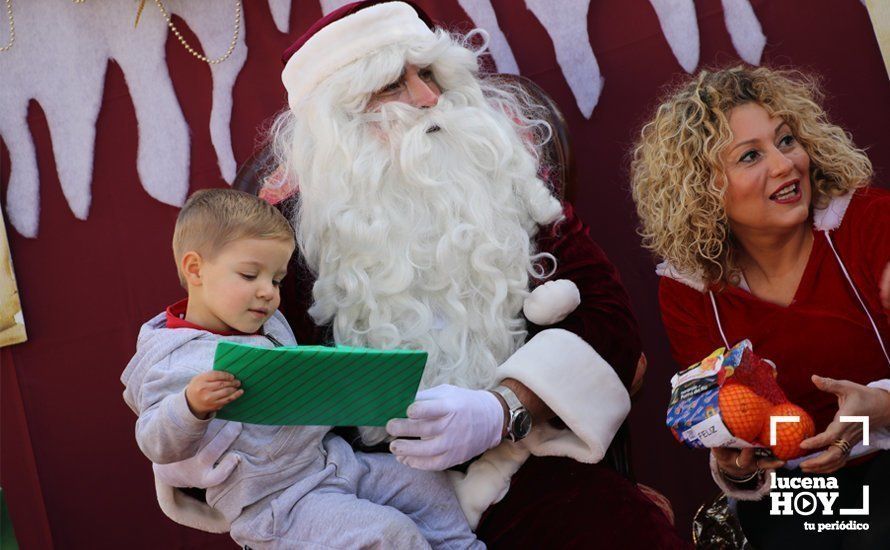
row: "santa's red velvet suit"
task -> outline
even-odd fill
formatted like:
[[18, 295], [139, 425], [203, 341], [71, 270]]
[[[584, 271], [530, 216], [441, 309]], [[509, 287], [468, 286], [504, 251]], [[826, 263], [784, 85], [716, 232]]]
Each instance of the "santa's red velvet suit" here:
[[[604, 464], [586, 464], [571, 458], [531, 456], [514, 477], [508, 495], [484, 515], [476, 533], [489, 545], [525, 547], [560, 547], [575, 545], [579, 547], [674, 548], [685, 547], [661, 510], [639, 491], [634, 484]], [[630, 386], [641, 351], [638, 328], [616, 270], [599, 247], [590, 239], [588, 227], [576, 216], [570, 203], [564, 203], [564, 220], [541, 230], [536, 238], [536, 250], [553, 254], [557, 262], [556, 271], [548, 280], [567, 279], [576, 283], [581, 295], [581, 305], [560, 323], [546, 328], [560, 328], [579, 335], [615, 369], [626, 388]], [[297, 262], [283, 283], [281, 308], [301, 344], [332, 344], [330, 327], [317, 327], [306, 312], [311, 302], [313, 276]], [[568, 431], [557, 417], [549, 423], [560, 431]], [[529, 339], [543, 329], [528, 323]], [[552, 349], [553, 355], [560, 355], [561, 349]], [[595, 409], [602, 403], [590, 403]]]

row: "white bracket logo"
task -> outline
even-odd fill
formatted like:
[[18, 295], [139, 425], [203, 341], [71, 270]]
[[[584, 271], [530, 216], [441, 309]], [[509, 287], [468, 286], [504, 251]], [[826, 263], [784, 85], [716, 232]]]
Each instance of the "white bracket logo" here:
[[778, 423], [800, 423], [800, 416], [770, 416], [770, 440], [769, 442], [771, 446], [775, 446], [777, 443], [777, 438], [776, 429]]
[[[869, 446], [869, 416], [849, 416], [843, 415], [838, 419], [842, 423], [862, 423], [862, 446]], [[777, 444], [777, 436], [776, 431], [778, 423], [800, 423], [800, 416], [770, 416], [770, 445], [773, 446]], [[850, 509], [844, 508], [839, 510], [840, 515], [869, 515], [869, 485], [863, 485], [863, 507], [858, 509]]]

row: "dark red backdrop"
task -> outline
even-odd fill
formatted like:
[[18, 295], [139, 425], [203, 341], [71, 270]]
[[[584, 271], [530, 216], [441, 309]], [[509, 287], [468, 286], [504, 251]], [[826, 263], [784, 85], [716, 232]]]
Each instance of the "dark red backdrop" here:
[[[40, 235], [27, 240], [10, 228], [9, 235], [30, 341], [2, 349], [2, 485], [19, 540], [25, 548], [134, 548], [232, 546], [228, 539], [183, 528], [165, 519], [155, 503], [149, 464], [137, 449], [133, 436], [134, 417], [121, 400], [119, 374], [132, 353], [139, 324], [181, 296], [169, 248], [176, 208], [152, 200], [137, 182], [136, 163], [137, 130], [133, 107], [121, 71], [113, 62], [107, 75], [103, 105], [98, 122], [92, 204], [88, 221], [76, 220], [66, 205], [56, 174], [48, 128], [40, 106], [32, 102], [28, 117], [36, 145], [41, 178]], [[627, 184], [626, 151], [662, 85], [682, 73], [663, 36], [653, 10], [646, 0], [592, 1], [588, 19], [589, 34], [606, 84], [591, 120], [583, 119], [558, 66], [547, 32], [519, 0], [494, 0], [494, 7], [523, 73], [538, 82], [559, 102], [568, 117], [577, 155], [577, 209], [622, 273], [641, 325], [651, 370], [631, 414], [634, 463], [638, 479], [663, 491], [675, 505], [679, 529], [688, 538], [691, 515], [704, 498], [717, 492], [706, 472], [706, 453], [682, 449], [662, 426], [670, 376], [674, 370], [657, 310], [655, 277], [650, 259], [639, 247]], [[754, 8], [768, 38], [764, 62], [790, 64], [824, 74], [830, 112], [868, 150], [881, 182], [886, 182], [890, 143], [883, 135], [890, 120], [890, 88], [867, 12], [858, 0], [753, 0]], [[245, 2], [248, 58], [235, 87], [232, 129], [235, 157], [240, 163], [252, 153], [258, 125], [284, 105], [277, 58], [291, 39], [276, 31], [266, 2]], [[168, 64], [179, 99], [191, 129], [191, 190], [223, 185], [208, 134], [211, 86], [208, 66], [197, 62], [171, 37], [167, 45]], [[724, 25], [720, 1], [697, 1], [703, 65], [738, 60]], [[418, 0], [438, 21], [466, 30], [468, 18], [455, 0]], [[321, 13], [316, 1], [297, 0], [291, 14], [291, 37], [306, 29]], [[9, 176], [9, 150], [1, 144], [0, 190], [5, 194]]]

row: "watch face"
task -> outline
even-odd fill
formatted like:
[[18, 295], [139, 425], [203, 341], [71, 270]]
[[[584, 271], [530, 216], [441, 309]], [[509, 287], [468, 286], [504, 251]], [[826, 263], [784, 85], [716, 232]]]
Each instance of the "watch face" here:
[[526, 437], [530, 431], [532, 426], [532, 419], [530, 414], [527, 410], [523, 410], [517, 411], [512, 423], [511, 430], [516, 440]]

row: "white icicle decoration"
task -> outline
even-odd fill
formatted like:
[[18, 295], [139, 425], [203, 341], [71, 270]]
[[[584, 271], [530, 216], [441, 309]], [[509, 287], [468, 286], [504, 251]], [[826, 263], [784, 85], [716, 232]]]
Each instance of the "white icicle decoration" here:
[[339, 8], [356, 0], [320, 0], [320, 5], [324, 16]]
[[[15, 7], [17, 34], [15, 47], [0, 56], [0, 81], [16, 84], [0, 86], [0, 133], [10, 149], [12, 168], [7, 194], [7, 210], [11, 223], [22, 236], [37, 237], [39, 227], [40, 181], [33, 142], [27, 124], [28, 102], [33, 98], [45, 112], [61, 187], [70, 209], [78, 219], [86, 220], [90, 209], [96, 122], [103, 98], [107, 61], [114, 60], [121, 68], [133, 102], [138, 126], [137, 170], [142, 185], [151, 197], [170, 205], [182, 205], [189, 189], [189, 130], [174, 91], [166, 63], [165, 48], [168, 33], [167, 24], [157, 9], [146, 9], [134, 30], [135, 5], [128, 2], [88, 2], [82, 3], [18, 2]], [[230, 182], [236, 173], [230, 133], [232, 86], [247, 56], [243, 24], [235, 48], [228, 60], [210, 68], [214, 86], [211, 116], [211, 136], [224, 178]], [[212, 0], [180, 0], [168, 3], [168, 9], [182, 16], [210, 58], [224, 54], [234, 35], [235, 3]], [[207, 66], [195, 59], [196, 66]]]
[[33, 98], [45, 112], [60, 182], [69, 207], [78, 219], [86, 219], [90, 208], [96, 121], [103, 97], [106, 69], [110, 59], [116, 61], [122, 69], [134, 103], [140, 138], [137, 154], [137, 169], [146, 191], [161, 202], [181, 205], [188, 188], [189, 144], [188, 129], [173, 89], [165, 63], [164, 46], [167, 30], [159, 12], [146, 10], [138, 30], [133, 30], [134, 6], [126, 2], [96, 2], [80, 4], [45, 2], [21, 2], [16, 4], [17, 41], [14, 48], [0, 56], [0, 80], [7, 84], [0, 87], [0, 132], [10, 148], [12, 169], [7, 195], [7, 213], [15, 230], [28, 237], [37, 237], [39, 224], [40, 180], [35, 160], [35, 153], [26, 118], [28, 102]]
[[589, 0], [526, 0], [526, 5], [534, 14], [546, 29], [554, 45], [557, 61], [576, 99], [576, 103], [585, 118], [589, 118], [598, 101], [604, 81], [600, 74], [599, 67], [591, 47], [587, 29], [587, 19]]
[[745, 0], [722, 0], [725, 23], [735, 50], [743, 60], [752, 65], [759, 65], [766, 42], [766, 37], [749, 1]]
[[700, 51], [699, 29], [697, 22], [694, 0], [650, 0], [659, 20], [659, 24], [671, 50], [683, 69], [688, 73], [694, 72], [699, 63]]
[[519, 68], [513, 53], [507, 40], [497, 21], [496, 15], [490, 1], [486, 0], [458, 0], [460, 5], [473, 21], [476, 26], [487, 31], [489, 35], [489, 50], [497, 66], [498, 73], [520, 74]]
[[283, 33], [288, 33], [291, 7], [291, 0], [269, 0], [269, 5], [273, 20], [278, 30]]
[[[210, 124], [211, 141], [216, 152], [221, 174], [229, 185], [233, 182], [237, 169], [231, 142], [231, 120], [234, 84], [247, 59], [247, 48], [245, 43], [246, 27], [242, 13], [236, 45], [230, 56], [222, 62], [210, 65], [213, 85]], [[233, 38], [235, 15], [233, 0], [178, 0], [169, 4], [169, 8], [186, 21], [200, 42], [202, 50], [207, 57], [214, 59], [225, 53]]]
[[[169, 30], [159, 10], [148, 4], [134, 30], [135, 2], [111, 1], [66, 2], [26, 1], [15, 3], [16, 40], [13, 48], [0, 54], [0, 134], [10, 151], [11, 167], [6, 203], [10, 223], [22, 236], [36, 237], [39, 229], [40, 179], [35, 147], [27, 122], [28, 103], [34, 99], [45, 114], [62, 191], [74, 216], [85, 221], [90, 211], [97, 118], [102, 104], [108, 61], [119, 64], [132, 99], [138, 125], [137, 170], [141, 185], [151, 197], [171, 205], [182, 205], [189, 189], [189, 130], [170, 79], [165, 53]], [[553, 42], [557, 61], [583, 115], [589, 119], [599, 99], [604, 82], [588, 36], [587, 21], [590, 0], [525, 0], [526, 7], [538, 18]], [[209, 66], [213, 85], [209, 132], [223, 178], [230, 183], [237, 173], [230, 133], [233, 86], [247, 58], [244, 13], [232, 53], [224, 62]], [[233, 40], [235, 19], [235, 0], [164, 0], [168, 10], [184, 20], [198, 40], [192, 46], [214, 59], [224, 54]], [[696, 69], [700, 57], [699, 32], [693, 0], [650, 0], [668, 43], [681, 66], [689, 73]], [[767, 40], [748, 0], [722, 0], [726, 26], [738, 55], [751, 64], [759, 64]], [[457, 0], [477, 26], [489, 32], [491, 53], [500, 72], [519, 74], [519, 68], [489, 0]], [[293, 0], [267, 0], [277, 30], [288, 33]], [[324, 15], [352, 0], [318, 0]], [[195, 71], [208, 66], [194, 58]]]

